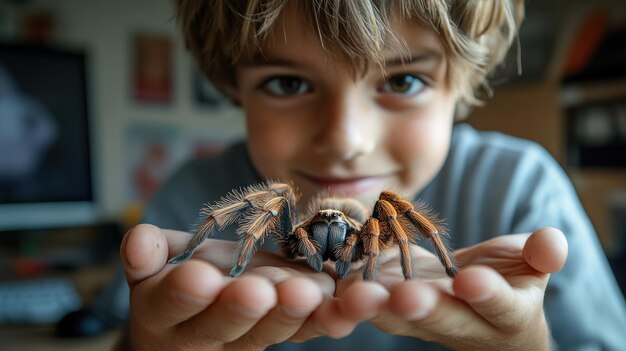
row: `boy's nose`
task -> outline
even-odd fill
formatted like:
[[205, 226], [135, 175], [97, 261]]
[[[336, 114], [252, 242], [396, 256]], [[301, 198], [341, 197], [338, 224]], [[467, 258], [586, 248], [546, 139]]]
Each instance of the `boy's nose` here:
[[380, 130], [375, 111], [362, 99], [357, 96], [353, 95], [341, 98], [335, 97], [324, 108], [320, 109], [321, 116], [315, 142], [315, 151], [322, 155], [342, 161], [351, 161], [372, 152], [375, 148]]

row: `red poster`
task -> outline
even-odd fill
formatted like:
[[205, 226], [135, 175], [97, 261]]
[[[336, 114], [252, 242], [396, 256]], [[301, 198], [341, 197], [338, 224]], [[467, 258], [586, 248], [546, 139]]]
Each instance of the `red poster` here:
[[134, 42], [134, 96], [136, 100], [142, 102], [165, 103], [170, 103], [172, 99], [173, 74], [172, 73], [173, 63], [172, 44], [170, 38], [165, 36], [160, 35], [140, 34], [135, 37]]

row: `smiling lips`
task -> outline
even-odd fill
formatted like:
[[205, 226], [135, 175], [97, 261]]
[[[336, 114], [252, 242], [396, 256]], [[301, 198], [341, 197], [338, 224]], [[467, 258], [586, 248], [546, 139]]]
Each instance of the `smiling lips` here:
[[320, 189], [325, 189], [333, 193], [349, 196], [356, 196], [365, 193], [378, 186], [385, 181], [385, 179], [389, 177], [389, 175], [356, 177], [349, 178], [321, 177], [315, 176], [308, 174], [299, 172], [299, 175]]

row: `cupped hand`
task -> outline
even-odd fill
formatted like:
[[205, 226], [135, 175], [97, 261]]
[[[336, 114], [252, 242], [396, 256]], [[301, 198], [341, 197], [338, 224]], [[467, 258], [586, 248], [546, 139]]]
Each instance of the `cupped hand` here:
[[[390, 291], [388, 304], [371, 322], [380, 329], [388, 333], [413, 337], [436, 342], [450, 348], [457, 349], [503, 350], [512, 349], [545, 350], [550, 349], [550, 335], [543, 309], [543, 298], [550, 274], [559, 271], [565, 262], [567, 254], [567, 243], [563, 234], [554, 228], [543, 228], [533, 233], [501, 236], [455, 252], [455, 256], [460, 268], [458, 275], [453, 279], [446, 277], [440, 263], [435, 256], [420, 248], [413, 248], [413, 272], [417, 275], [416, 279], [404, 281], [398, 258], [393, 252], [381, 258], [380, 270], [376, 280]], [[354, 272], [344, 281], [338, 282], [337, 291], [348, 289], [360, 279]]]
[[[121, 255], [130, 289], [130, 329], [129, 342], [132, 349], [205, 349], [261, 350], [272, 344], [287, 340], [299, 342], [323, 335], [339, 338], [349, 334], [358, 323], [375, 315], [388, 298], [388, 292], [378, 284], [359, 282], [335, 295], [335, 279], [326, 272], [315, 273], [303, 260], [287, 260], [278, 255], [260, 251], [255, 254], [241, 277], [234, 279], [227, 276], [232, 264], [232, 255], [237, 243], [217, 240], [208, 240], [197, 250], [193, 258], [179, 265], [166, 264], [168, 259], [182, 251], [189, 238], [189, 234], [166, 230], [150, 225], [138, 225], [125, 235], [121, 248]], [[357, 309], [343, 308], [345, 301], [363, 301]]]

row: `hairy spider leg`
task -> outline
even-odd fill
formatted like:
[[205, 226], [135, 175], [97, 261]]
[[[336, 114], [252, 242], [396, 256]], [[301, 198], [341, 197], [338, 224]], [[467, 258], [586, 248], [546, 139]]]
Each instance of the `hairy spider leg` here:
[[412, 209], [405, 212], [405, 216], [411, 221], [424, 237], [430, 239], [444, 268], [447, 275], [452, 278], [456, 275], [458, 270], [453, 260], [451, 259], [452, 255], [442, 240], [442, 236], [436, 226], [423, 215]]
[[243, 219], [241, 227], [236, 231], [240, 238], [239, 243], [235, 257], [235, 264], [230, 273], [231, 277], [237, 277], [242, 273], [253, 254], [256, 249], [256, 243], [263, 239], [267, 234], [274, 233], [278, 233], [281, 226], [280, 219], [285, 217], [282, 215], [283, 211], [290, 211], [289, 200], [283, 197], [275, 197], [270, 199], [259, 208], [247, 213]]
[[430, 239], [441, 262], [445, 269], [447, 275], [451, 277], [455, 276], [458, 270], [455, 263], [452, 258], [453, 257], [447, 246], [444, 242], [442, 238], [445, 234], [444, 230], [439, 230], [434, 223], [434, 219], [429, 218], [428, 216], [416, 210], [414, 205], [410, 202], [400, 198], [398, 194], [390, 191], [384, 191], [380, 196], [380, 198], [390, 202], [395, 208], [397, 212], [401, 214], [411, 222], [417, 229], [423, 237]]
[[214, 204], [201, 209], [200, 218], [205, 218], [198, 227], [182, 253], [170, 259], [167, 263], [176, 264], [180, 263], [191, 257], [199, 245], [206, 239], [213, 234], [216, 227], [220, 230], [236, 221], [247, 212], [259, 207], [259, 204], [263, 204], [270, 198], [274, 196], [279, 196], [284, 193], [287, 197], [289, 201], [295, 201], [295, 196], [288, 185], [279, 183], [271, 183], [273, 184], [247, 187], [242, 191], [233, 191]]
[[304, 228], [309, 225], [310, 221], [308, 221], [298, 226], [293, 232], [293, 234], [295, 241], [295, 250], [294, 249], [292, 244], [292, 252], [297, 250], [297, 253], [302, 256], [307, 258], [307, 261], [310, 267], [314, 268], [318, 272], [322, 270], [322, 257], [318, 254], [319, 248], [319, 244], [313, 242], [310, 237], [308, 233]]
[[335, 250], [337, 259], [335, 263], [336, 272], [337, 272], [340, 279], [343, 279], [347, 273], [351, 270], [352, 262], [355, 261], [358, 251], [357, 247], [359, 236], [359, 232], [353, 228], [351, 228], [345, 239], [343, 246], [337, 246]]
[[375, 218], [370, 218], [365, 223], [360, 233], [364, 248], [363, 250], [366, 257], [366, 261], [363, 272], [363, 280], [373, 280], [378, 270], [378, 256], [380, 252], [380, 226], [379, 221]]
[[180, 254], [170, 259], [167, 263], [173, 264], [177, 264], [185, 261], [192, 256], [197, 247], [212, 233], [216, 225], [216, 221], [213, 215], [209, 215], [200, 225], [195, 233], [189, 241], [186, 246], [185, 250]]
[[[404, 276], [407, 280], [412, 278], [412, 268], [409, 244], [410, 240], [405, 229], [398, 220], [397, 211], [388, 201], [379, 199], [376, 203], [374, 209], [374, 217], [384, 224], [385, 227], [389, 236], [389, 240], [398, 244], [400, 251], [401, 264]], [[383, 245], [384, 241], [380, 240]]]
[[227, 204], [220, 204], [224, 206], [213, 209], [215, 205], [202, 210], [201, 214], [205, 219], [199, 226], [182, 253], [172, 258], [167, 262], [174, 264], [180, 263], [190, 258], [199, 245], [207, 238], [212, 235], [216, 227], [223, 228], [236, 220], [244, 213], [254, 207], [253, 203], [250, 199], [246, 199], [239, 201], [228, 197]]

